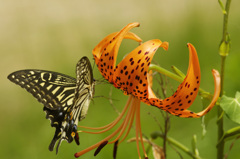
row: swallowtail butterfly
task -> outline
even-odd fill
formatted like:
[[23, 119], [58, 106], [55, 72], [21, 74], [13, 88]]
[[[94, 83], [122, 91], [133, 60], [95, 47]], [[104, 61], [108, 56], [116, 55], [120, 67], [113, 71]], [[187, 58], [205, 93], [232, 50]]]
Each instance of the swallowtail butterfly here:
[[89, 59], [86, 57], [82, 57], [77, 64], [76, 69], [76, 79], [72, 77], [59, 73], [50, 71], [40, 70], [33, 69], [21, 70], [11, 73], [8, 77], [9, 80], [20, 86], [25, 89], [33, 95], [40, 102], [44, 104], [44, 108], [43, 109], [46, 113], [46, 118], [51, 120], [51, 126], [56, 128], [55, 134], [49, 146], [49, 150], [53, 151], [57, 141], [56, 154], [63, 139], [70, 143], [75, 139], [78, 146], [79, 144], [79, 137], [77, 132], [77, 128], [78, 122], [85, 118], [92, 97], [93, 99], [95, 82], [93, 78], [93, 74], [91, 65]]

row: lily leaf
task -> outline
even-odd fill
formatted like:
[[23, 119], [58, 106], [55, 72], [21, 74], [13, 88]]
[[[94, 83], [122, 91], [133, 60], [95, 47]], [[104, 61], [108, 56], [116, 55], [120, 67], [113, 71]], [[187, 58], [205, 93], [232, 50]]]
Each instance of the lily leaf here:
[[225, 96], [224, 94], [222, 97], [220, 103], [220, 105], [223, 110], [229, 119], [239, 124], [240, 124], [240, 92], [236, 92], [235, 98]]

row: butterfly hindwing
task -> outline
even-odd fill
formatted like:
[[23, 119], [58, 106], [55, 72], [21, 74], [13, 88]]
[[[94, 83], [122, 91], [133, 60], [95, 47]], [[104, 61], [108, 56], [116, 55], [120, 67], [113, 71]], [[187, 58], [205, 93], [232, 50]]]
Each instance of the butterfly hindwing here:
[[87, 57], [83, 57], [77, 64], [76, 69], [77, 80], [76, 85], [77, 85], [75, 91], [75, 96], [73, 102], [73, 106], [72, 104], [73, 109], [72, 110], [74, 119], [75, 118], [79, 117], [79, 121], [85, 118], [91, 98], [93, 97], [94, 91], [94, 86], [95, 86], [93, 78], [93, 73], [90, 61], [89, 60]]

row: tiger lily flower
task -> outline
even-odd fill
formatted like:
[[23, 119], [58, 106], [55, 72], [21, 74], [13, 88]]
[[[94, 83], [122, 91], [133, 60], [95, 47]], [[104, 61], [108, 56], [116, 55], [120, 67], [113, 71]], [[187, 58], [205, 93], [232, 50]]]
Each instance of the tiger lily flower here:
[[[76, 158], [87, 152], [97, 147], [96, 153], [98, 153], [105, 144], [115, 143], [115, 148], [125, 139], [133, 123], [134, 118], [135, 116], [136, 128], [136, 141], [139, 158], [140, 158], [139, 143], [139, 138], [142, 146], [145, 158], [147, 158], [143, 143], [140, 122], [140, 103], [143, 102], [149, 105], [155, 106], [167, 112], [180, 117], [188, 117], [197, 118], [204, 115], [215, 105], [220, 93], [220, 77], [218, 71], [212, 69], [215, 85], [215, 89], [212, 101], [206, 109], [198, 113], [194, 113], [188, 109], [196, 98], [199, 89], [201, 76], [198, 58], [196, 50], [192, 44], [188, 43], [189, 55], [189, 65], [186, 77], [172, 96], [165, 99], [158, 99], [151, 88], [152, 83], [148, 72], [149, 66], [155, 53], [160, 46], [166, 51], [168, 48], [168, 42], [163, 42], [157, 39], [147, 41], [140, 45], [131, 52], [116, 66], [116, 62], [118, 51], [121, 43], [123, 39], [131, 39], [141, 43], [142, 41], [139, 37], [130, 31], [133, 27], [138, 27], [140, 23], [130, 23], [120, 31], [109, 35], [102, 40], [93, 50], [93, 55], [99, 70], [103, 77], [111, 83], [117, 88], [123, 90], [125, 95], [129, 95], [129, 99], [121, 114], [119, 115], [117, 119], [110, 124], [99, 128], [94, 128], [84, 127], [97, 130], [104, 129], [98, 132], [88, 132], [91, 133], [102, 133], [109, 130], [115, 126], [126, 113], [126, 116], [120, 126], [115, 132], [96, 144], [86, 149], [75, 154]], [[126, 128], [127, 132], [120, 142], [118, 142]], [[108, 141], [118, 134], [120, 134], [111, 142]]]

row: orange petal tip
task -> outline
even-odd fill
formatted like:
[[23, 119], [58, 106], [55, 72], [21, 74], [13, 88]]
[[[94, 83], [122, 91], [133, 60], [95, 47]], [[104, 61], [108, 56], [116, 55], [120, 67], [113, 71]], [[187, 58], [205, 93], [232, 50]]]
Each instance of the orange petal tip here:
[[218, 77], [220, 77], [220, 75], [218, 71], [214, 69], [212, 69], [212, 73], [216, 75]]
[[141, 26], [140, 25], [140, 23], [138, 22], [132, 22], [134, 23], [130, 23], [125, 27], [131, 27], [132, 28]]
[[169, 46], [169, 43], [167, 42], [163, 42], [161, 45], [162, 48], [163, 46], [163, 49], [167, 51]]

